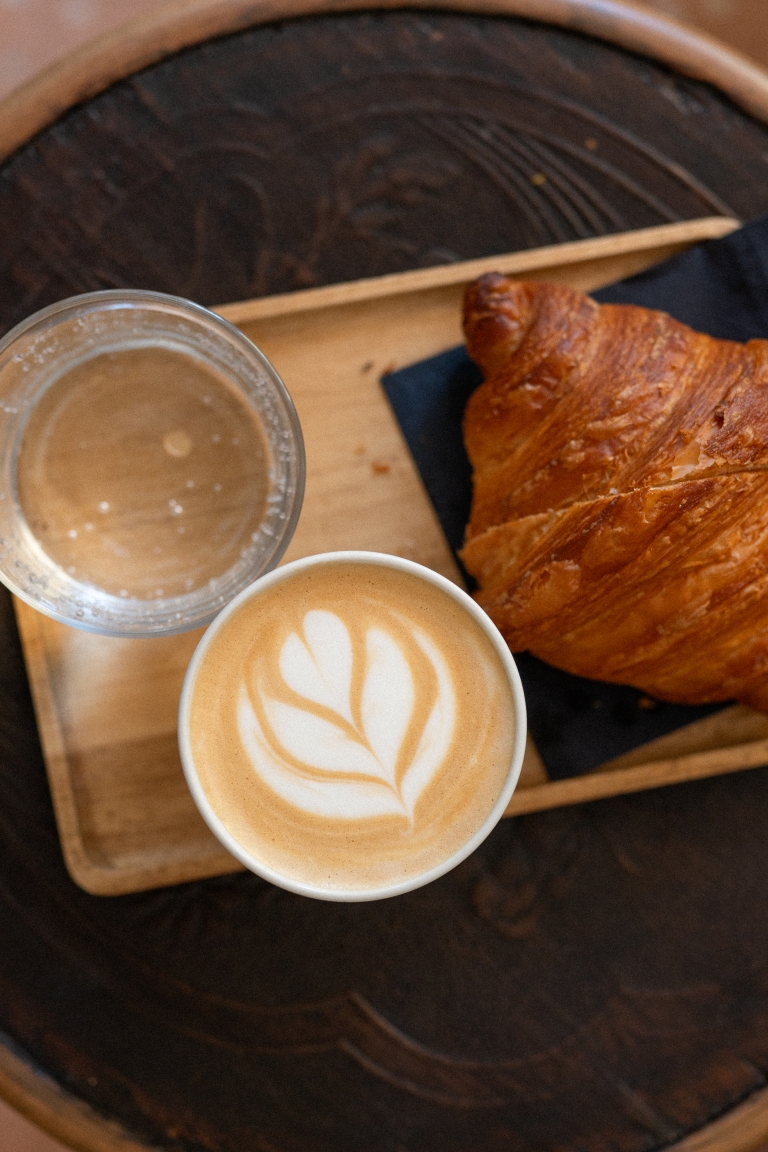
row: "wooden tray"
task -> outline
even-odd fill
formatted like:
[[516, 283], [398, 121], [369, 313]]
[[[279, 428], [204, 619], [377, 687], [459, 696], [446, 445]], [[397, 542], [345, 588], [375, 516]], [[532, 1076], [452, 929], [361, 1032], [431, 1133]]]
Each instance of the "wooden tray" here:
[[[716, 217], [224, 306], [218, 311], [245, 331], [271, 358], [293, 395], [307, 442], [307, 487], [302, 517], [285, 560], [344, 547], [380, 550], [414, 559], [460, 581], [454, 561], [379, 383], [380, 375], [460, 343], [460, 302], [464, 284], [488, 269], [562, 281], [587, 291], [638, 271], [697, 241], [727, 234], [737, 221]], [[182, 774], [176, 743], [176, 712], [184, 671], [201, 633], [151, 640], [118, 640], [80, 632], [56, 623], [17, 600], [15, 604], [65, 861], [73, 879], [91, 894], [119, 894], [234, 871], [241, 866], [219, 846], [195, 809]], [[584, 776], [551, 783], [530, 739], [520, 784], [506, 814], [513, 815], [755, 766], [768, 762], [768, 717], [738, 705], [656, 740]]]

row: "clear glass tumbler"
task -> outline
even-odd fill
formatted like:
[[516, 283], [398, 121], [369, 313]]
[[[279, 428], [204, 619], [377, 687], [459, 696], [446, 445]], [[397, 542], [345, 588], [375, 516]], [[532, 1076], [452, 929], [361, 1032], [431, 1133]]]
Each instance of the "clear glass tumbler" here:
[[305, 471], [302, 433], [291, 398], [270, 362], [241, 332], [215, 314], [189, 301], [144, 290], [95, 292], [67, 299], [33, 315], [0, 339], [0, 578], [15, 594], [40, 611], [64, 623], [106, 635], [135, 637], [177, 633], [206, 625], [242, 588], [277, 565], [291, 539], [301, 508]]

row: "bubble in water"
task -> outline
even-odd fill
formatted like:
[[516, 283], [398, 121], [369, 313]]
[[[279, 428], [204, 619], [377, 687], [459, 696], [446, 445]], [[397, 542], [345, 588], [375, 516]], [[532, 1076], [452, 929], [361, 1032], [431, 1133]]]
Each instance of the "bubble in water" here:
[[183, 429], [179, 429], [169, 433], [163, 439], [163, 449], [171, 456], [177, 458], [183, 458], [187, 456], [191, 453], [193, 446], [193, 441], [189, 434]]
[[98, 508], [101, 513], [105, 513], [109, 511], [110, 507], [109, 503], [106, 501], [101, 501], [98, 506]]

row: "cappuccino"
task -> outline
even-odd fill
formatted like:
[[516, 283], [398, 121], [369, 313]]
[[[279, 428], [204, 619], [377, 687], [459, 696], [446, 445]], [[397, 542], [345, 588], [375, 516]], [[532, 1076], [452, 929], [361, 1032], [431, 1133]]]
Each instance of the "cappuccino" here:
[[331, 899], [370, 899], [415, 887], [452, 867], [479, 843], [503, 812], [518, 776], [525, 734], [524, 704], [512, 658], [492, 624], [464, 593], [439, 576], [409, 562], [368, 553], [338, 553], [296, 562], [262, 579], [239, 596], [212, 625], [195, 654], [185, 681], [180, 722], [182, 757], [194, 797], [214, 831], [244, 864], [286, 888]]

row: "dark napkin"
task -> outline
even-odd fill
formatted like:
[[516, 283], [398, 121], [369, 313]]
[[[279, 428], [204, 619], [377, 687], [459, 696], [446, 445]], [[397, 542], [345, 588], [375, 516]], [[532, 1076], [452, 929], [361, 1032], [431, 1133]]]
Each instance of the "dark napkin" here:
[[[527, 653], [516, 655], [528, 707], [530, 729], [552, 780], [586, 773], [608, 760], [717, 710], [723, 705], [690, 707], [656, 701], [634, 689], [576, 677], [553, 668]], [[768, 216], [743, 227], [723, 239], [705, 242], [644, 272], [594, 293], [594, 298], [604, 303], [633, 303], [665, 311], [694, 328], [717, 337], [742, 341], [756, 337], [768, 337]], [[471, 503], [471, 469], [463, 447], [461, 420], [466, 401], [483, 378], [461, 346], [381, 378], [382, 383], [453, 552], [460, 549]]]

